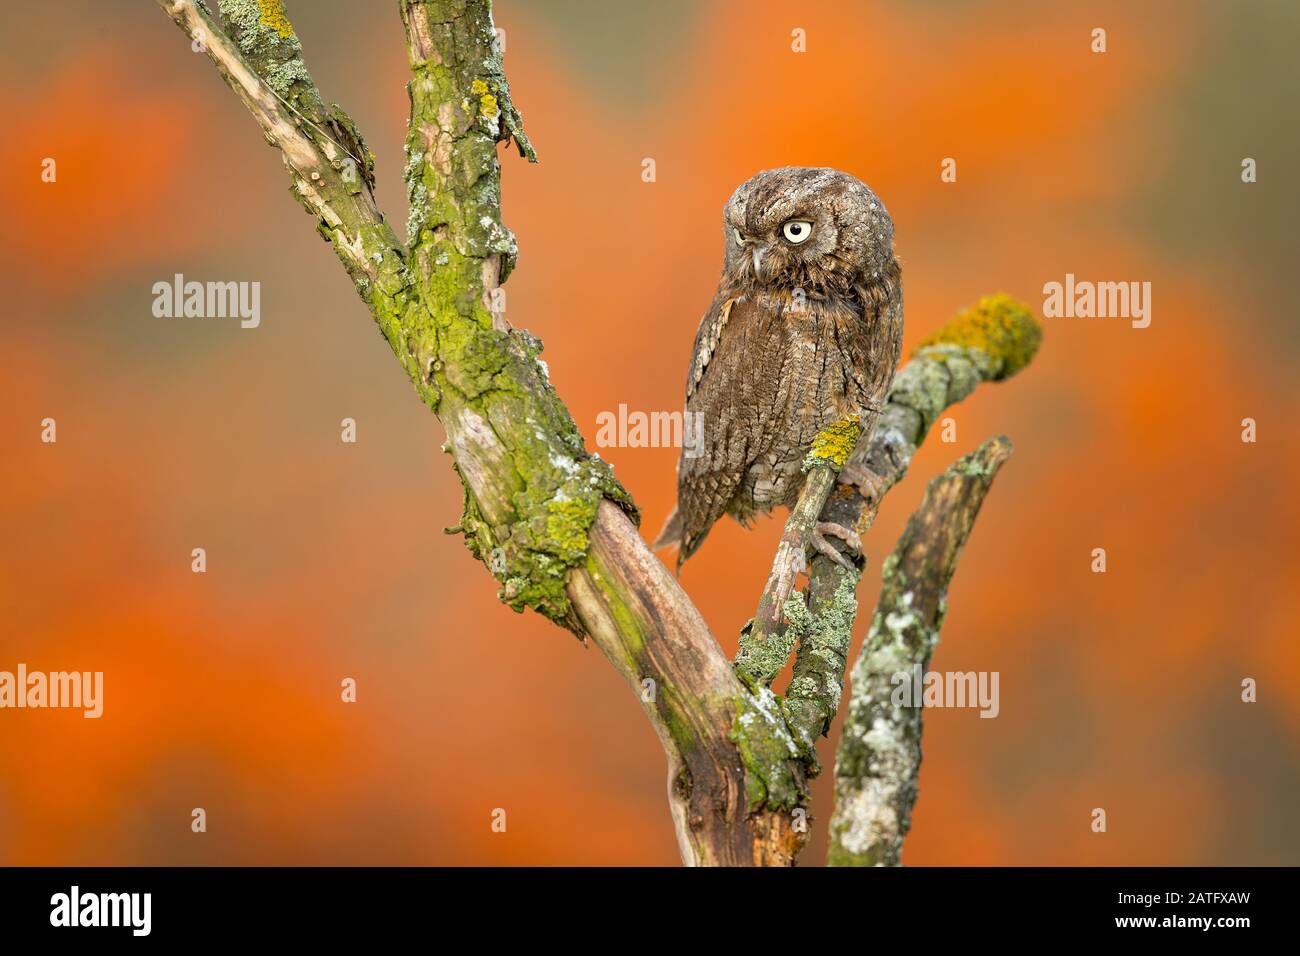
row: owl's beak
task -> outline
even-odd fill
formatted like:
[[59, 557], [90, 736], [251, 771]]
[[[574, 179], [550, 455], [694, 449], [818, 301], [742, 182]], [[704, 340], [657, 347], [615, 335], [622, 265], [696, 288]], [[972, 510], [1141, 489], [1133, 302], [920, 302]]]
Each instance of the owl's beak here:
[[758, 274], [761, 272], [761, 262], [766, 250], [764, 247], [756, 246], [751, 250], [753, 264], [755, 273]]

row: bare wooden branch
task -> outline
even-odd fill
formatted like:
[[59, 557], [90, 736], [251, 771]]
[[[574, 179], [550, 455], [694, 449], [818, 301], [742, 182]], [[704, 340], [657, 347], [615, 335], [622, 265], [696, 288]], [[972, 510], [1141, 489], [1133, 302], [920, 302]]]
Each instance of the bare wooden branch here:
[[900, 679], [912, 680], [913, 668], [927, 668], [946, 612], [946, 594], [959, 557], [992, 481], [1011, 452], [1010, 440], [998, 436], [958, 461], [929, 484], [924, 500], [910, 520], [893, 554], [884, 562], [882, 592], [865, 643], [854, 666], [850, 704], [836, 759], [836, 804], [831, 823], [830, 865], [897, 865], [917, 795], [917, 780], [921, 757], [921, 704], [900, 707], [893, 699]]
[[[690, 865], [790, 865], [807, 835], [793, 830], [791, 812], [806, 799], [792, 754], [783, 753], [771, 761], [770, 779], [785, 784], [784, 807], [763, 790], [758, 801], [733, 736], [764, 740], [762, 725], [747, 734], [743, 722], [756, 720], [749, 697], [700, 615], [663, 563], [650, 551], [624, 513], [610, 502], [602, 505], [585, 565], [571, 576], [568, 590], [587, 633], [639, 697], [668, 755], [668, 799], [683, 859]], [[775, 737], [785, 728], [771, 728]]]
[[365, 151], [359, 142], [348, 149], [333, 117], [325, 108], [303, 60], [300, 46], [286, 17], [263, 20], [256, 0], [225, 0], [220, 5], [230, 27], [228, 33], [197, 0], [158, 0], [160, 7], [190, 36], [192, 45], [206, 53], [220, 75], [257, 121], [269, 143], [278, 148], [290, 173], [294, 195], [319, 222], [318, 230], [329, 240], [364, 299], [376, 314], [394, 309], [404, 286], [404, 250], [377, 208], [369, 188], [366, 163], [358, 165], [351, 151]]

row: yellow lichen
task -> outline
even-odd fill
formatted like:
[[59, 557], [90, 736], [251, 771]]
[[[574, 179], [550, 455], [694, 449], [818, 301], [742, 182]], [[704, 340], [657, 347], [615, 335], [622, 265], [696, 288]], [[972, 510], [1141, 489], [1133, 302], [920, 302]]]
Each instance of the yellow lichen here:
[[1029, 308], [1009, 295], [999, 293], [982, 297], [978, 303], [960, 312], [918, 346], [917, 353], [930, 346], [946, 344], [979, 349], [1001, 364], [995, 379], [1002, 379], [1014, 374], [1027, 365], [1036, 353], [1042, 338], [1042, 325]]
[[[495, 118], [500, 112], [497, 99], [490, 91], [488, 84], [479, 78], [471, 83], [471, 93], [479, 97], [480, 113], [489, 119]], [[469, 107], [467, 100], [461, 105], [468, 113]]]
[[840, 419], [821, 431], [813, 441], [811, 448], [805, 460], [805, 469], [819, 464], [829, 464], [837, 470], [842, 467], [855, 448], [861, 433], [861, 425], [859, 416], [853, 415]]
[[260, 22], [272, 29], [282, 38], [289, 38], [293, 36], [293, 30], [292, 25], [284, 12], [282, 0], [257, 0], [260, 13]]

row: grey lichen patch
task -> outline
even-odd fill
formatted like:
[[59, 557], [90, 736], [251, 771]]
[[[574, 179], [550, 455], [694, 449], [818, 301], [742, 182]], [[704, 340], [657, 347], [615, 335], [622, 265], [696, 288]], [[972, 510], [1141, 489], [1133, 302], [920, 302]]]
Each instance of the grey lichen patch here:
[[891, 404], [901, 405], [913, 410], [921, 419], [921, 430], [917, 440], [925, 434], [947, 405], [947, 399], [951, 378], [944, 363], [919, 357], [904, 367], [895, 377], [889, 400]]
[[800, 652], [784, 704], [788, 723], [800, 738], [806, 752], [811, 754], [816, 737], [825, 733], [840, 704], [842, 692], [842, 679], [857, 611], [856, 589], [857, 575], [845, 572], [840, 583], [828, 602], [814, 616], [799, 599], [797, 609], [788, 601], [786, 614], [800, 641]]
[[746, 693], [735, 698], [736, 714], [729, 737], [736, 744], [744, 769], [747, 809], [750, 813], [763, 808], [770, 810], [792, 810], [807, 803], [808, 795], [799, 764], [801, 751], [783, 717], [779, 700], [769, 689], [762, 687], [752, 694]]
[[895, 862], [906, 830], [895, 808], [896, 794], [888, 782], [880, 779], [871, 779], [859, 790], [846, 797], [843, 803], [838, 805], [832, 825], [832, 841], [827, 861], [829, 866], [887, 866]]
[[760, 684], [766, 685], [771, 683], [784, 667], [798, 641], [800, 624], [808, 617], [802, 596], [796, 592], [787, 601], [783, 609], [788, 625], [784, 632], [778, 631], [763, 638], [753, 634], [752, 621], [742, 629], [735, 666], [741, 674]]
[[240, 50], [274, 91], [296, 107], [309, 109], [312, 116], [322, 107], [302, 57], [302, 48], [278, 0], [219, 0], [219, 9], [230, 33]]
[[[982, 459], [977, 455], [973, 454], [965, 456], [948, 469], [949, 474], [975, 478], [988, 478], [996, 473], [1000, 466], [1000, 462]], [[1009, 443], [1009, 439], [1002, 438], [1003, 440]]]
[[831, 825], [830, 865], [885, 865], [897, 863], [902, 842], [910, 825], [910, 813], [916, 799], [916, 779], [920, 761], [921, 709], [899, 703], [894, 694], [897, 678], [910, 679], [911, 669], [929, 658], [929, 650], [919, 651], [918, 647], [932, 648], [937, 634], [932, 635], [910, 611], [876, 613], [864, 651], [853, 670], [854, 698], [845, 722], [836, 765], [836, 808]]
[[[968, 349], [962, 354], [950, 354], [944, 360], [950, 379], [946, 398], [949, 405], [955, 404], [970, 395], [981, 381], [990, 375], [989, 366], [981, 364], [985, 359], [984, 353], [974, 349]], [[950, 346], [933, 348], [954, 348]]]
[[856, 580], [854, 575], [845, 574], [829, 605], [821, 610], [807, 625], [803, 639], [813, 647], [833, 651], [843, 656], [847, 653], [851, 639], [851, 629], [856, 616]]
[[267, 71], [264, 77], [269, 85], [284, 98], [292, 101], [294, 97], [294, 90], [295, 84], [312, 84], [310, 74], [303, 62], [297, 59], [290, 59]]
[[914, 611], [903, 609], [874, 613], [863, 652], [854, 670], [854, 680], [865, 679], [874, 674], [898, 675], [913, 668], [919, 659], [929, 659], [939, 640], [939, 628], [926, 626]]
[[1023, 368], [1036, 353], [1042, 338], [1041, 324], [1029, 309], [1008, 295], [984, 296], [976, 305], [959, 313], [918, 347], [912, 359], [896, 376], [889, 396], [889, 406], [910, 409], [920, 418], [920, 428], [912, 442], [917, 445], [946, 408], [968, 397], [981, 382], [1003, 380]]
[[913, 595], [892, 592], [882, 598], [881, 609], [874, 615], [863, 652], [853, 669], [854, 698], [846, 718], [836, 766], [836, 807], [831, 826], [832, 843], [828, 862], [832, 865], [888, 865], [896, 863], [915, 802], [917, 771], [920, 763], [921, 709], [899, 701], [894, 692], [899, 679], [911, 679], [912, 669], [927, 663], [938, 637], [937, 628], [928, 627], [911, 608]]
[[412, 247], [416, 245], [429, 222], [430, 217], [429, 192], [426, 186], [421, 182], [417, 180], [413, 182], [408, 181], [408, 201], [409, 211], [407, 223], [407, 244]]
[[1001, 370], [1001, 362], [979, 349], [944, 343], [940, 343], [918, 350], [912, 364], [924, 363], [941, 366], [948, 380], [944, 401], [945, 405], [955, 404], [970, 395], [980, 382], [994, 380]]

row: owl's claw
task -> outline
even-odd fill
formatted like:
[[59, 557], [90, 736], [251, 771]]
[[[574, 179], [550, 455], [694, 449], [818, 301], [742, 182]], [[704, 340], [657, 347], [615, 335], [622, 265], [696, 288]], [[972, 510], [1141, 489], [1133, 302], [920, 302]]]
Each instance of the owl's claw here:
[[811, 540], [813, 548], [847, 570], [855, 570], [854, 566], [844, 554], [824, 537], [829, 534], [839, 538], [847, 543], [854, 553], [862, 554], [862, 542], [860, 536], [852, 530], [833, 522], [818, 522], [814, 529]]
[[841, 469], [838, 476], [838, 482], [856, 487], [862, 496], [873, 504], [878, 504], [885, 489], [885, 479], [876, 474], [864, 465], [850, 460]]

